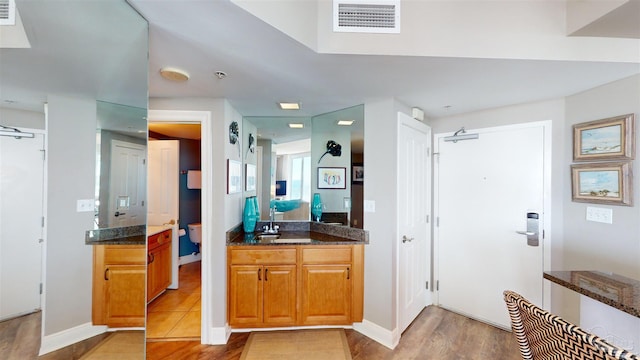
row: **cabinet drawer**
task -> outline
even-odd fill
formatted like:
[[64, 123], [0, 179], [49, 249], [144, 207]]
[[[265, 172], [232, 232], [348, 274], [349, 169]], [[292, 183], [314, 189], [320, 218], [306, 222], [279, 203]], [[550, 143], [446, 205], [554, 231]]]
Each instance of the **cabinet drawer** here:
[[172, 230], [168, 229], [160, 233], [152, 235], [148, 237], [148, 245], [147, 245], [149, 250], [152, 250], [163, 244], [171, 241]]
[[146, 246], [142, 245], [107, 245], [104, 249], [104, 263], [107, 265], [111, 264], [128, 265], [142, 265], [146, 264], [147, 256]]
[[230, 255], [230, 264], [260, 264], [264, 265], [275, 264], [296, 264], [296, 248], [280, 248], [278, 249], [232, 249]]
[[314, 248], [302, 248], [302, 262], [305, 264], [324, 264], [347, 263], [351, 263], [352, 259], [352, 250], [351, 246], [339, 247], [329, 247], [325, 245]]

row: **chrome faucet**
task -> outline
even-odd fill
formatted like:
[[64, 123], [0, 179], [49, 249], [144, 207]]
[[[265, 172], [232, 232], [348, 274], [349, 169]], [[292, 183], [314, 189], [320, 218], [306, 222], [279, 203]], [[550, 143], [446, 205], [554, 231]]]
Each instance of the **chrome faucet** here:
[[270, 208], [270, 221], [269, 225], [264, 225], [263, 227], [263, 231], [264, 233], [273, 234], [278, 233], [279, 229], [279, 226], [273, 224], [274, 220], [275, 213], [277, 209], [275, 205], [274, 206]]

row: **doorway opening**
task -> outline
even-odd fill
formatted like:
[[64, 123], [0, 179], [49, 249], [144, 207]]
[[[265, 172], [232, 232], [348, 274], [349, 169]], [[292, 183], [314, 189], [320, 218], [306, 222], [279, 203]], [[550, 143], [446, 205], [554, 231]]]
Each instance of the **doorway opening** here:
[[149, 189], [157, 187], [158, 183], [151, 186], [151, 182], [162, 182], [165, 175], [177, 176], [177, 180], [170, 185], [160, 186], [163, 191], [149, 192], [150, 212], [152, 197], [156, 196], [162, 204], [176, 204], [166, 206], [163, 210], [158, 211], [148, 218], [148, 225], [159, 225], [151, 222], [160, 222], [164, 225], [171, 226], [177, 234], [173, 236], [173, 241], [177, 243], [172, 254], [173, 280], [168, 289], [153, 299], [147, 299], [147, 341], [158, 341], [182, 339], [201, 340], [201, 266], [202, 214], [201, 173], [202, 167], [201, 146], [202, 128], [200, 123], [168, 122], [155, 122], [151, 119], [149, 125], [149, 138], [150, 148], [157, 148], [149, 153], [150, 169], [152, 161], [160, 162], [162, 170], [159, 176], [149, 178]]

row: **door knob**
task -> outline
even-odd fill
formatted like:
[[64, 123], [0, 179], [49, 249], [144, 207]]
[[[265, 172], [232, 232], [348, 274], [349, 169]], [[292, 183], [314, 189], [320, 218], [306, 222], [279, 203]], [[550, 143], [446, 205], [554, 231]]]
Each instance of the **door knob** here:
[[409, 238], [405, 235], [403, 235], [402, 242], [404, 243], [413, 241], [414, 239], [413, 237]]

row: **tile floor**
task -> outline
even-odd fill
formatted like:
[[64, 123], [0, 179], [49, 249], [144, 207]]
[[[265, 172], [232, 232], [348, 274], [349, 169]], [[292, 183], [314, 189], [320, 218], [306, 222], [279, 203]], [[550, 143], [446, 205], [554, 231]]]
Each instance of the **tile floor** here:
[[175, 340], [199, 340], [201, 328], [201, 283], [200, 278], [201, 264], [199, 261], [181, 266], [179, 272], [179, 289], [173, 290], [168, 290], [150, 303], [147, 307], [147, 321], [146, 336], [148, 341]]

